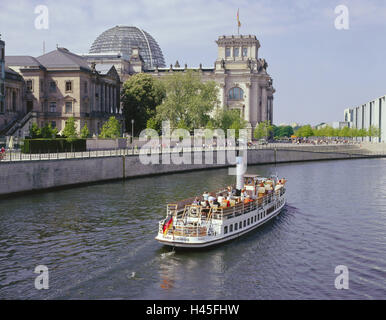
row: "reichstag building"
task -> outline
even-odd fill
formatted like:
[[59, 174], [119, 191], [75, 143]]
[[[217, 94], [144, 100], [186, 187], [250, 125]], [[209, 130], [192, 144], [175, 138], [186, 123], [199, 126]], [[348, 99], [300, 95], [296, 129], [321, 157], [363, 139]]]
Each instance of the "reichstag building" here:
[[123, 82], [133, 74], [142, 72], [150, 74], [156, 77], [163, 77], [173, 72], [183, 72], [187, 70], [197, 70], [201, 74], [203, 81], [214, 80], [219, 85], [219, 99], [223, 108], [239, 110], [243, 118], [247, 121], [251, 136], [254, 129], [259, 122], [268, 120], [273, 123], [273, 95], [275, 91], [272, 84], [272, 79], [267, 72], [268, 64], [265, 59], [259, 58], [258, 51], [260, 47], [260, 41], [253, 35], [240, 35], [220, 36], [216, 41], [218, 48], [217, 58], [212, 68], [196, 67], [180, 66], [178, 62], [173, 66], [166, 67], [162, 51], [156, 41], [149, 33], [136, 27], [124, 26], [116, 26], [101, 33], [93, 43], [88, 54], [82, 55], [90, 64], [105, 65], [106, 69], [114, 66]]

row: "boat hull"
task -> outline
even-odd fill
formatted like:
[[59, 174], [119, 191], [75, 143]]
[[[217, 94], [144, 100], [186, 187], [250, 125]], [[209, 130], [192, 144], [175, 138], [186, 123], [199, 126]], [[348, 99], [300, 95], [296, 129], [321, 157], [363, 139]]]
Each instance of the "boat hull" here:
[[200, 241], [194, 242], [184, 242], [176, 240], [163, 239], [163, 238], [158, 236], [154, 239], [167, 246], [186, 248], [204, 248], [216, 245], [233, 240], [242, 236], [252, 231], [265, 224], [279, 214], [287, 202], [285, 200], [282, 205], [276, 209], [271, 213], [264, 219], [254, 224], [248, 228], [225, 236], [211, 237], [211, 240], [204, 241], [198, 242]]

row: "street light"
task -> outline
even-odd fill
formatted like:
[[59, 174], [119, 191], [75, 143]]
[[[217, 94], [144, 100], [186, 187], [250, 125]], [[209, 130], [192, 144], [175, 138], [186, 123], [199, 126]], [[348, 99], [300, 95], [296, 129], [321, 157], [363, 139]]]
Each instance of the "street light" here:
[[133, 143], [134, 139], [134, 119], [131, 120], [132, 128], [131, 143]]

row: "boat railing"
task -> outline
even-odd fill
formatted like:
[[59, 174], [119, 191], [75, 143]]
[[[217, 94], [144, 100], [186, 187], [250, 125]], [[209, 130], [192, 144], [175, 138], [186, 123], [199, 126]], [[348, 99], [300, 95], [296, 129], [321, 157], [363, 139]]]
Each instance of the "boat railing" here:
[[[278, 197], [282, 197], [286, 190], [284, 186], [280, 189], [259, 197], [255, 200], [247, 200], [236, 203], [228, 207], [223, 207], [213, 206], [210, 208], [206, 208], [200, 205], [192, 204], [192, 202], [195, 198], [187, 199], [183, 201], [176, 204], [168, 204], [167, 208], [168, 214], [172, 214], [176, 216], [178, 212], [182, 212], [182, 219], [184, 220], [189, 216], [197, 219], [203, 221], [207, 221], [211, 219], [219, 220], [232, 218], [247, 213], [256, 209], [256, 208], [260, 209], [276, 201]], [[182, 209], [181, 207], [181, 203], [186, 203]], [[188, 205], [187, 203], [188, 201], [191, 201]]]
[[[176, 224], [171, 228], [167, 231], [166, 235], [176, 236], [191, 237], [200, 237], [207, 236], [208, 232], [208, 228], [206, 226], [196, 225], [182, 225]], [[163, 223], [162, 220], [159, 224], [159, 233], [163, 233]]]

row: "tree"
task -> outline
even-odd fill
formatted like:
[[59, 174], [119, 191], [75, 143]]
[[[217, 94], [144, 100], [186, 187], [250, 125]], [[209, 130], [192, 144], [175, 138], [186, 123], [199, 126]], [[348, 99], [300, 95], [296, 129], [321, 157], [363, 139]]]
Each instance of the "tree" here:
[[379, 128], [373, 125], [371, 125], [368, 131], [369, 138], [370, 137], [378, 137], [380, 136], [380, 132]]
[[180, 120], [191, 130], [205, 127], [210, 118], [210, 114], [214, 108], [218, 103], [217, 95], [218, 91], [217, 85], [214, 81], [202, 82], [198, 72], [191, 70], [185, 73], [174, 73], [166, 77], [164, 81], [166, 92], [166, 97], [163, 102], [156, 109], [158, 118], [162, 121], [169, 120], [172, 128], [177, 128]]
[[67, 119], [65, 123], [65, 126], [62, 132], [62, 135], [66, 137], [66, 139], [70, 142], [74, 141], [78, 136], [77, 132], [77, 128], [74, 117], [71, 117]]
[[274, 130], [273, 126], [271, 125], [269, 120], [265, 121], [263, 121], [259, 123], [254, 132], [254, 136], [256, 139], [260, 139], [264, 138], [267, 139], [273, 134], [273, 130]]
[[150, 129], [154, 129], [155, 130], [160, 134], [162, 130], [162, 124], [160, 120], [155, 116], [153, 116], [147, 120], [147, 124], [146, 128]]
[[31, 127], [30, 130], [29, 134], [30, 138], [34, 139], [39, 138], [41, 138], [41, 131], [38, 126], [37, 123], [34, 122]]
[[299, 137], [309, 137], [314, 135], [314, 133], [310, 125], [305, 125], [296, 130], [295, 135]]
[[90, 133], [88, 127], [87, 128], [87, 123], [85, 123], [85, 124], [81, 130], [80, 134], [81, 138], [85, 139], [89, 137]]
[[[276, 131], [277, 133], [274, 132], [274, 136], [283, 137], [292, 137], [290, 136], [294, 134], [293, 128], [290, 126], [278, 126], [280, 127], [276, 127], [277, 128]], [[275, 126], [274, 125], [274, 129], [275, 131]]]
[[42, 138], [49, 139], [55, 138], [58, 132], [57, 128], [52, 128], [51, 124], [46, 124], [45, 126], [40, 129], [41, 135]]
[[147, 121], [155, 115], [156, 106], [160, 105], [165, 97], [165, 90], [164, 85], [161, 80], [159, 80], [150, 75], [143, 73], [139, 73], [130, 77], [123, 85], [121, 97], [121, 101], [123, 106], [123, 111], [126, 123], [126, 128], [131, 128], [131, 120], [134, 120], [135, 125], [134, 128], [134, 135], [138, 135], [143, 129], [147, 127]]
[[121, 127], [118, 120], [113, 116], [111, 116], [108, 121], [106, 121], [103, 125], [100, 136], [103, 138], [114, 138], [114, 139], [120, 136], [121, 132]]
[[341, 137], [350, 137], [351, 135], [351, 130], [350, 128], [346, 126], [347, 127], [344, 127], [340, 130], [339, 135]]
[[215, 114], [213, 119], [210, 119], [207, 123], [206, 128], [210, 129], [214, 129], [218, 128], [223, 130], [226, 135], [228, 129], [233, 129], [237, 130], [246, 128], [247, 121], [243, 120], [240, 114], [240, 111], [236, 109], [232, 109], [228, 110], [218, 108]]

